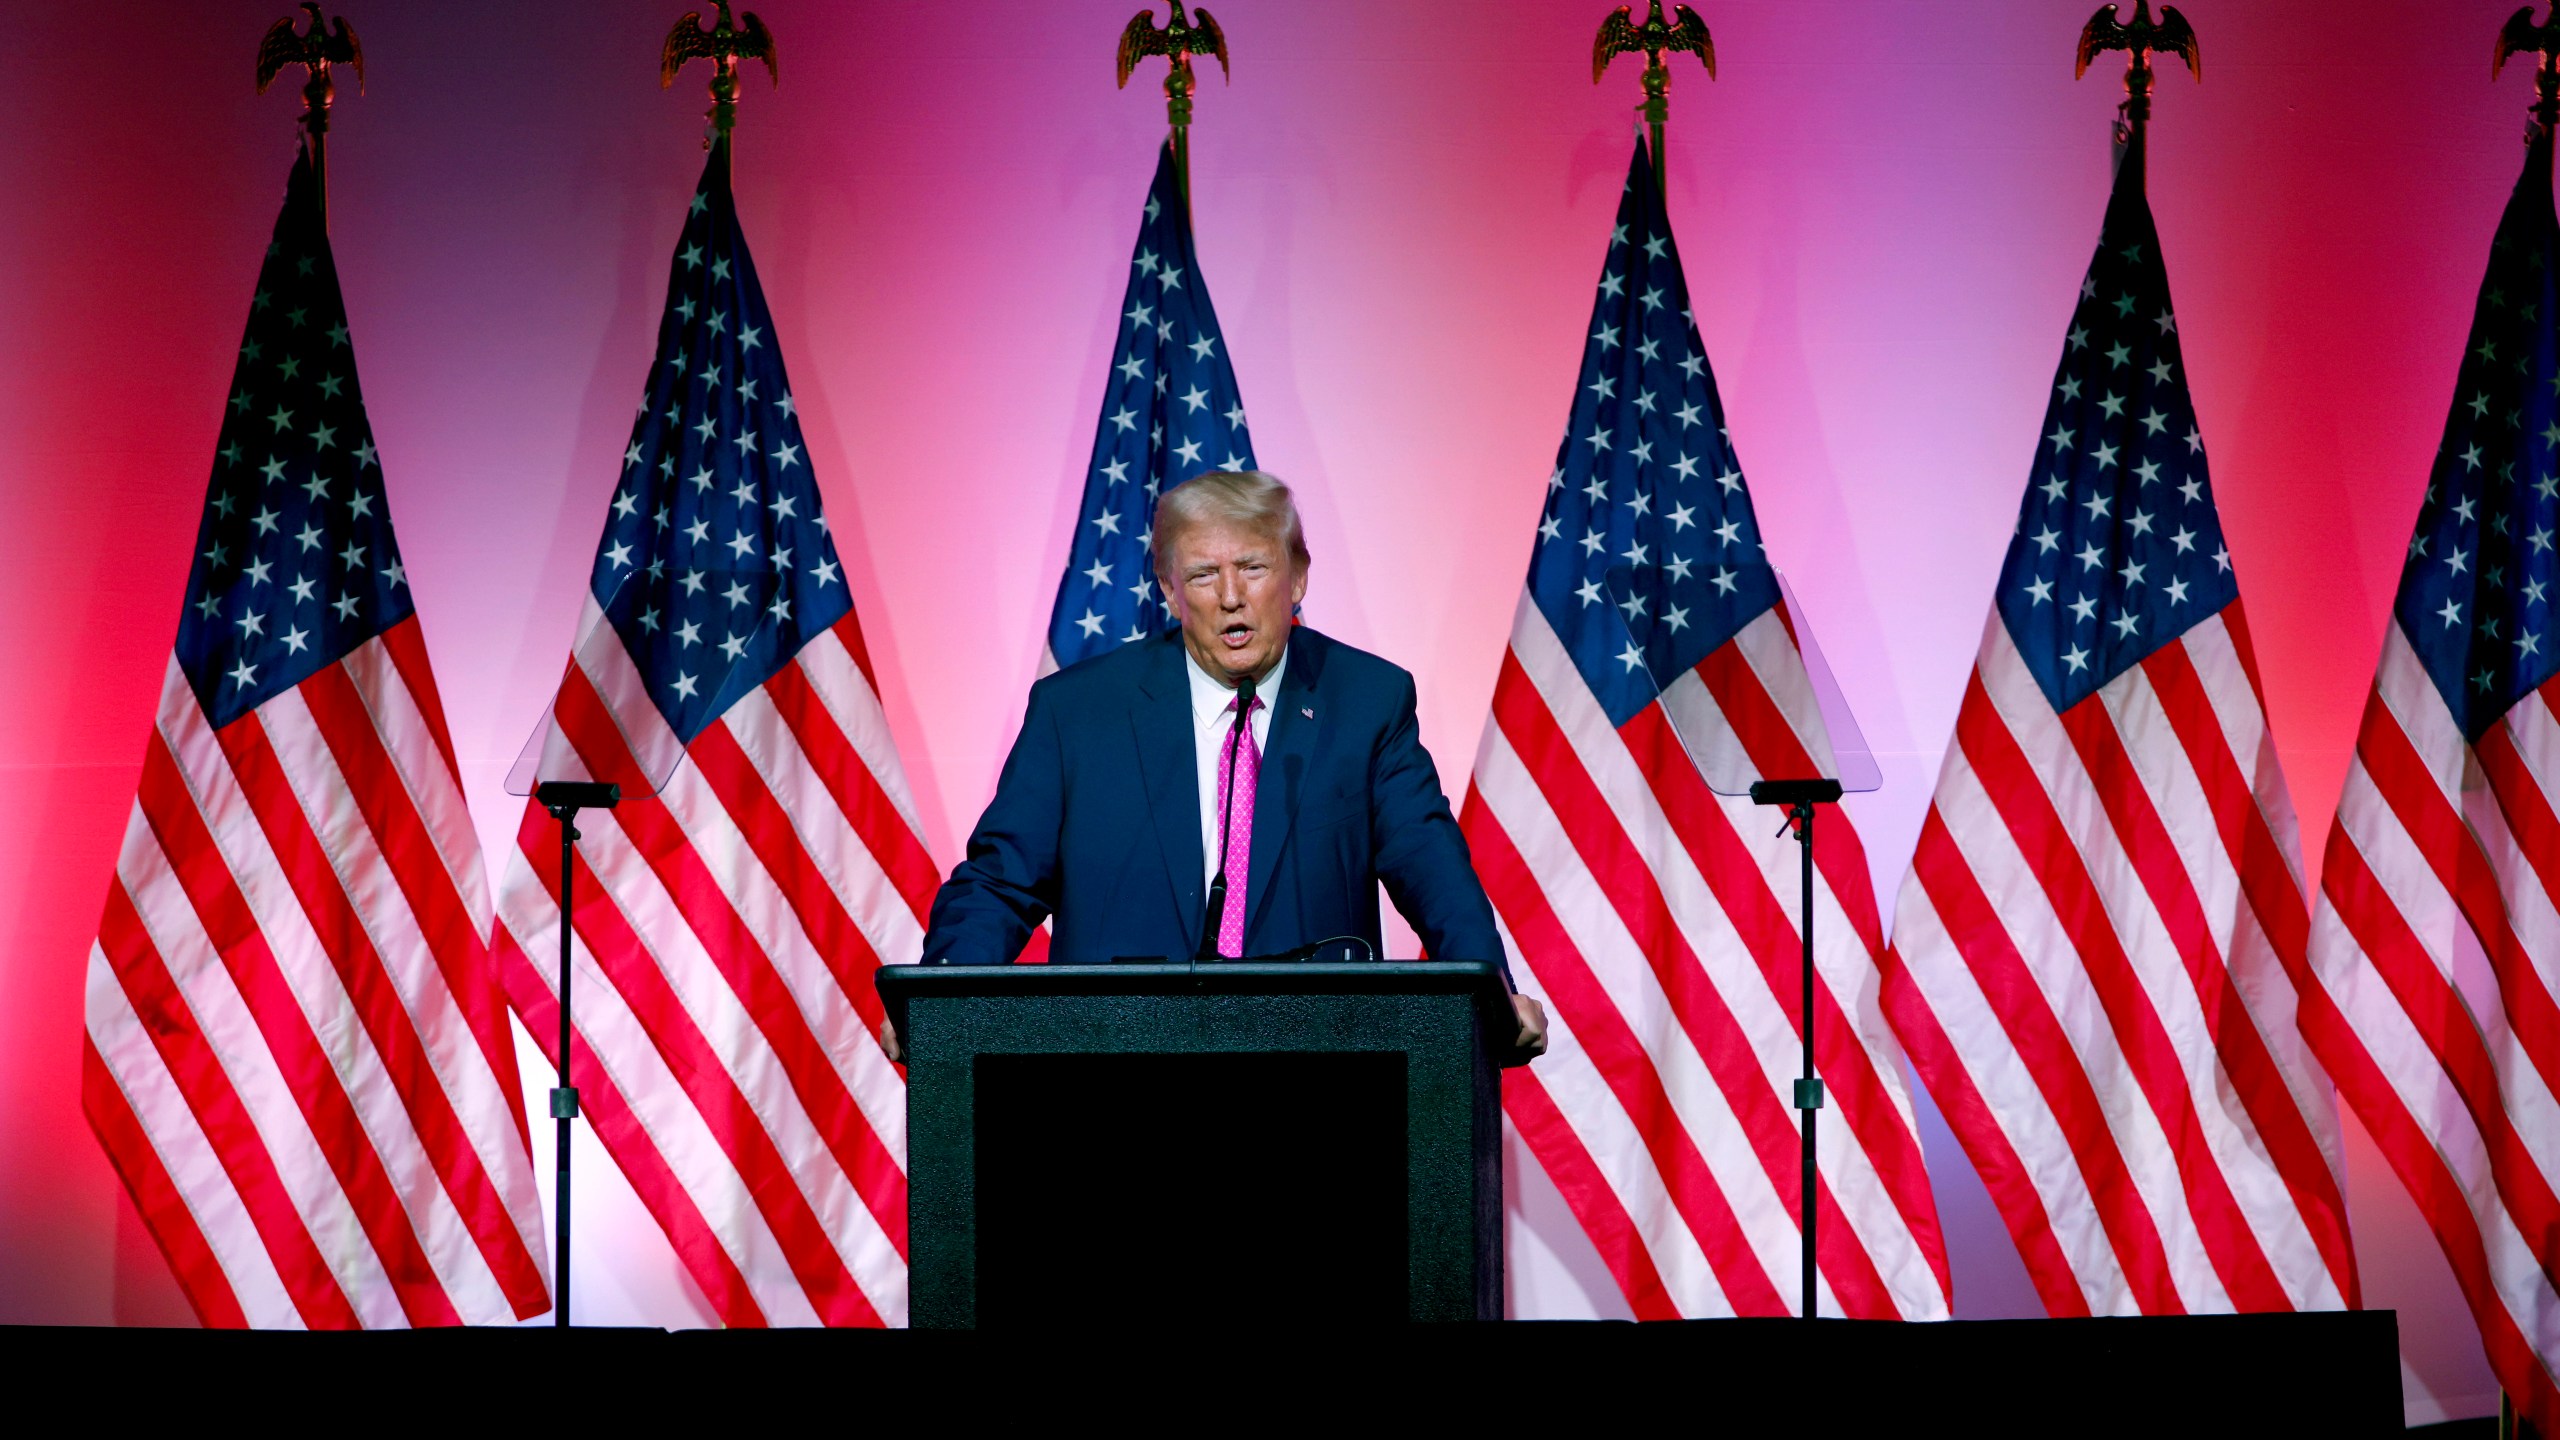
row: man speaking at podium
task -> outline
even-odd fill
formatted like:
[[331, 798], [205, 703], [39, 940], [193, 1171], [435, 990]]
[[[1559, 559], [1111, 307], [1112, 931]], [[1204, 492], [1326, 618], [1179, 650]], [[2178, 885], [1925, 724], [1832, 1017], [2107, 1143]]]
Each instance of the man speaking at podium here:
[[[1154, 513], [1153, 568], [1181, 626], [1047, 676], [1033, 686], [1024, 723], [964, 858], [935, 898], [922, 951], [925, 963], [1010, 964], [1044, 917], [1054, 917], [1052, 963], [1303, 957], [1341, 940], [1378, 950], [1380, 882], [1434, 959], [1505, 962], [1494, 918], [1417, 727], [1415, 682], [1404, 669], [1291, 622], [1307, 586], [1308, 556], [1290, 490], [1274, 477], [1249, 471], [1206, 474], [1165, 492]], [[1545, 1018], [1534, 998], [1513, 994], [1520, 1045], [1534, 1055], [1545, 1048]]]

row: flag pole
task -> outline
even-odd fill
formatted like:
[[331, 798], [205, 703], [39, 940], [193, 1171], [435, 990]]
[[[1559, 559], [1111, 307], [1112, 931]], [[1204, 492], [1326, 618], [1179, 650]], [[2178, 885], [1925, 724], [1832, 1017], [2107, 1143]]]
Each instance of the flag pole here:
[[359, 40], [342, 15], [325, 27], [320, 5], [307, 0], [300, 7], [309, 17], [308, 29], [296, 31], [291, 15], [273, 22], [262, 36], [256, 66], [257, 93], [264, 95], [277, 73], [291, 64], [305, 67], [308, 77], [303, 89], [304, 109], [298, 121], [312, 175], [315, 199], [324, 233], [327, 225], [326, 138], [334, 92], [331, 65], [341, 62], [353, 67], [361, 94], [364, 80], [364, 60]]
[[[2509, 57], [2527, 54], [2536, 56], [2536, 91], [2526, 131], [2528, 175], [2538, 171], [2539, 182], [2547, 189], [2553, 182], [2553, 131], [2560, 126], [2560, 11], [2553, 11], [2543, 24], [2534, 24], [2529, 4], [2515, 12], [2501, 27], [2493, 47], [2491, 79], [2495, 82]], [[2499, 1440], [2514, 1440], [2523, 1430], [2512, 1390], [2501, 1384], [2495, 1434]]]
[[1166, 56], [1170, 64], [1164, 84], [1172, 150], [1186, 221], [1190, 214], [1191, 198], [1187, 133], [1192, 116], [1195, 81], [1190, 61], [1193, 54], [1215, 56], [1221, 67], [1222, 77], [1231, 80], [1228, 51], [1221, 29], [1206, 8], [1198, 9], [1196, 26], [1186, 13], [1183, 0], [1172, 0], [1168, 26], [1157, 30], [1151, 9], [1139, 12], [1124, 28], [1117, 46], [1117, 88], [1124, 88], [1140, 59], [1156, 55]]
[[1593, 83], [1598, 85], [1616, 54], [1642, 52], [1648, 61], [1641, 75], [1644, 99], [1640, 107], [1648, 128], [1657, 191], [1665, 184], [1664, 129], [1667, 118], [1670, 71], [1662, 56], [1667, 52], [1689, 52], [1698, 56], [1711, 80], [1715, 77], [1715, 53], [1707, 27], [1690, 6], [1674, 4], [1675, 23], [1664, 20], [1662, 0], [1648, 0], [1648, 18], [1639, 26], [1631, 20], [1631, 7], [1623, 5], [1602, 21], [1593, 49]]
[[2178, 55], [2200, 83], [2200, 53], [2196, 32], [2174, 6], [2163, 5], [2159, 22], [2152, 21], [2149, 0], [2138, 0], [2132, 20], [2118, 23], [2113, 4], [2100, 9], [2082, 30], [2076, 51], [2075, 79], [2083, 77], [2096, 55], [2113, 50], [2126, 50], [2130, 57], [2124, 80], [2126, 97], [2121, 104], [2116, 137], [2126, 150], [2126, 162], [2137, 167], [2137, 177], [2147, 182], [2147, 130], [2155, 76], [2149, 57], [2156, 51]]
[[[2536, 56], [2536, 96], [2530, 108], [2526, 135], [2529, 172], [2538, 170], [2540, 183], [2547, 189], [2553, 180], [2553, 131], [2560, 126], [2560, 10], [2554, 10], [2542, 25], [2533, 23], [2529, 5], [2516, 11], [2502, 26], [2494, 44], [2491, 77], [2495, 82], [2509, 57], [2526, 53]], [[2513, 1392], [2501, 1384], [2495, 1434], [2499, 1440], [2515, 1440], [2523, 1431]]]
[[730, 175], [738, 91], [738, 63], [741, 58], [762, 60], [773, 85], [778, 87], [778, 65], [774, 35], [754, 11], [743, 12], [743, 27], [733, 23], [729, 0], [717, 0], [717, 23], [707, 31], [701, 27], [699, 12], [689, 12], [672, 27], [661, 48], [661, 89], [670, 88], [680, 69], [693, 58], [710, 59], [714, 68], [709, 83], [710, 107], [704, 114], [709, 123], [704, 134], [703, 149], [718, 151], [724, 177]]

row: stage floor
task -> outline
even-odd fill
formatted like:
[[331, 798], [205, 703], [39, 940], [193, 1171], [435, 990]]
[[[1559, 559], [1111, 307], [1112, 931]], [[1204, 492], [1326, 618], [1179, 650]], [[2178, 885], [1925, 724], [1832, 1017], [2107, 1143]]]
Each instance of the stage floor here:
[[829, 1412], [850, 1433], [1007, 1418], [1196, 1429], [1338, 1428], [1404, 1420], [1522, 1428], [1674, 1420], [1685, 1433], [1723, 1435], [2355, 1436], [2402, 1431], [2395, 1314], [2367, 1313], [1904, 1323], [1730, 1319], [1679, 1323], [1540, 1322], [1279, 1334], [1209, 1332], [1187, 1325], [1004, 1338], [959, 1333], [502, 1329], [355, 1334], [253, 1333], [69, 1327], [0, 1327], [0, 1351], [21, 1388], [124, 1417], [205, 1400], [227, 1414], [244, 1405], [315, 1419], [339, 1407], [382, 1420], [513, 1422], [540, 1417], [688, 1420], [697, 1406], [733, 1430], [767, 1410], [799, 1419]]

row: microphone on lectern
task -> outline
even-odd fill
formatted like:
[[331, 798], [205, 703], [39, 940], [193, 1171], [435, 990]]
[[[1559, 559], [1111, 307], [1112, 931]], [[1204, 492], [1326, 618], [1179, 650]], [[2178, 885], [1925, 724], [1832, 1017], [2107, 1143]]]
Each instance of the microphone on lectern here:
[[1210, 884], [1195, 961], [1214, 961], [1221, 958], [1217, 944], [1229, 882], [1226, 868], [1229, 830], [1233, 817], [1235, 764], [1238, 748], [1249, 731], [1251, 708], [1255, 698], [1256, 682], [1250, 675], [1237, 682], [1235, 703], [1237, 718], [1227, 743], [1227, 754], [1221, 768], [1226, 783], [1221, 787], [1221, 816], [1218, 831], [1218, 867]]

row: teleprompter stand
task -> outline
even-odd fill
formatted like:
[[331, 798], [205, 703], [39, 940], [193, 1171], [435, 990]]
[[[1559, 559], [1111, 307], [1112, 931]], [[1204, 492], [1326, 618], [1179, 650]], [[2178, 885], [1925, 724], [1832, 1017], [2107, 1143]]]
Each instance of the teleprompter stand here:
[[[1757, 753], [1737, 735], [1716, 706], [1701, 703], [1694, 687], [1660, 692], [1657, 704], [1711, 793], [1784, 809], [1799, 847], [1801, 887], [1799, 909], [1801, 1063], [1792, 1087], [1792, 1104], [1800, 1116], [1801, 1184], [1799, 1224], [1801, 1263], [1800, 1315], [1808, 1320], [1818, 1316], [1818, 1115], [1827, 1099], [1816, 1061], [1817, 974], [1816, 970], [1815, 819], [1817, 806], [1838, 803], [1845, 792], [1874, 790], [1881, 784], [1881, 772], [1821, 652], [1812, 625], [1783, 574], [1776, 576], [1794, 650], [1764, 656], [1765, 680], [1777, 694], [1792, 698], [1799, 748], [1791, 755], [1771, 746]], [[1789, 658], [1801, 665], [1799, 673], [1789, 674]], [[1804, 714], [1804, 699], [1811, 699], [1813, 715]], [[1773, 765], [1796, 773], [1770, 774]]]
[[[659, 794], [684, 757], [683, 743], [665, 725], [612, 726], [610, 743], [590, 732], [584, 750], [561, 725], [555, 699], [524, 744], [504, 783], [507, 793], [531, 798], [560, 825], [557, 1082], [547, 1101], [556, 1130], [554, 1326], [570, 1326], [572, 1124], [581, 1114], [579, 1093], [573, 1083], [571, 1054], [575, 1038], [570, 992], [574, 957], [574, 880], [577, 844], [583, 837], [575, 821], [580, 811], [613, 810], [625, 799]], [[592, 676], [629, 663], [613, 625], [598, 610], [572, 653], [572, 669]], [[725, 683], [725, 671], [705, 680], [713, 689]]]
[[[560, 825], [558, 933], [556, 1084], [548, 1096], [548, 1112], [555, 1125], [555, 1327], [570, 1326], [572, 1126], [582, 1110], [572, 1074], [573, 1024], [571, 977], [574, 965], [576, 846], [583, 836], [576, 822], [580, 811], [614, 810], [625, 798], [658, 794], [682, 757], [682, 746], [663, 730], [612, 754], [583, 755], [561, 728], [555, 711], [546, 711], [504, 782], [508, 793], [528, 796]], [[589, 659], [588, 653], [616, 642], [610, 624], [598, 623], [581, 640], [572, 663]]]
[[1817, 1117], [1823, 1103], [1824, 1087], [1817, 1074], [1814, 1045], [1815, 984], [1814, 899], [1814, 822], [1817, 804], [1838, 802], [1844, 789], [1837, 779], [1757, 780], [1748, 789], [1754, 804], [1785, 807], [1799, 844], [1801, 856], [1802, 1027], [1802, 1070], [1794, 1086], [1793, 1107], [1801, 1112], [1801, 1223], [1802, 1317], [1810, 1320], [1816, 1314], [1817, 1276], [1816, 1224], [1818, 1184], [1816, 1139]]
[[575, 842], [581, 837], [574, 820], [581, 809], [613, 809], [621, 801], [619, 785], [602, 782], [556, 780], [537, 783], [533, 796], [559, 824], [561, 841], [559, 888], [560, 904], [558, 979], [559, 1030], [556, 1086], [549, 1094], [549, 1113], [555, 1123], [555, 1327], [570, 1325], [572, 1123], [579, 1115], [579, 1101], [572, 1075], [571, 963], [574, 908]]

